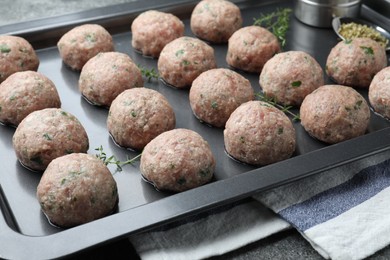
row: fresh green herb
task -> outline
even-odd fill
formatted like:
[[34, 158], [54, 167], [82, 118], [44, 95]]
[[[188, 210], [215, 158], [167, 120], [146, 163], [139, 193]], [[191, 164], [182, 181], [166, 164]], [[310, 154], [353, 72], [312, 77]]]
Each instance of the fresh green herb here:
[[103, 147], [101, 146], [97, 148], [95, 148], [95, 151], [97, 151], [100, 153], [96, 154], [96, 157], [103, 161], [104, 164], [106, 165], [111, 164], [115, 164], [117, 167], [117, 171], [122, 171], [122, 167], [125, 165], [130, 164], [132, 164], [141, 157], [142, 153], [132, 158], [125, 161], [121, 161], [117, 159], [115, 155], [111, 155], [110, 157], [107, 157], [107, 155], [104, 151]]
[[352, 42], [352, 40], [350, 39], [348, 39], [343, 42], [346, 44], [351, 44]]
[[131, 112], [131, 116], [134, 117], [138, 116], [137, 115], [137, 114], [133, 109]]
[[295, 81], [291, 83], [291, 86], [294, 87], [300, 87], [302, 83], [301, 81]]
[[359, 47], [364, 50], [364, 53], [370, 55], [374, 55], [374, 52], [372, 48], [371, 47], [361, 46]]
[[217, 109], [218, 107], [218, 103], [215, 101], [214, 100], [211, 104], [211, 106], [213, 109]]
[[190, 65], [190, 62], [187, 60], [183, 60], [182, 63], [185, 67], [186, 66]]
[[12, 50], [11, 49], [8, 45], [4, 44], [1, 44], [0, 47], [0, 52], [3, 53], [8, 53]]
[[154, 68], [150, 69], [148, 69], [144, 67], [141, 65], [137, 65], [140, 70], [142, 75], [147, 78], [148, 82], [149, 82], [153, 79], [158, 79], [159, 77], [158, 71], [157, 73]]
[[268, 15], [261, 14], [260, 18], [254, 18], [254, 25], [261, 26], [267, 29], [273, 33], [278, 39], [281, 44], [282, 47], [284, 47], [286, 43], [286, 34], [289, 27], [289, 18], [292, 11], [293, 10], [289, 8], [285, 8], [283, 9], [278, 9], [274, 12], [267, 14]]
[[91, 34], [87, 34], [86, 33], [85, 38], [88, 42], [92, 43], [96, 42], [96, 40], [95, 35]]
[[52, 138], [48, 133], [44, 133], [46, 134], [43, 134], [43, 137], [47, 140], [51, 141], [52, 139]]
[[176, 57], [180, 57], [184, 54], [184, 50], [182, 49], [181, 49], [175, 53]]
[[266, 97], [268, 96], [261, 94], [263, 93], [256, 93], [256, 95], [259, 99], [261, 101], [268, 103], [268, 104], [277, 108], [281, 110], [281, 111], [290, 115], [294, 118], [291, 119], [294, 121], [298, 121], [300, 120], [300, 116], [299, 114], [295, 114], [289, 110], [293, 107], [291, 106], [286, 106], [278, 104], [276, 99], [271, 97]]

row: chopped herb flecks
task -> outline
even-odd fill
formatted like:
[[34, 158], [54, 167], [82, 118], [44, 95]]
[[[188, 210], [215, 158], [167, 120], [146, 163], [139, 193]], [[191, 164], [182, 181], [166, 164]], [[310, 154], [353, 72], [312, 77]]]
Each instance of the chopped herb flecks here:
[[8, 53], [12, 50], [11, 49], [8, 45], [4, 44], [1, 44], [0, 47], [0, 52], [3, 53]]
[[300, 87], [302, 83], [301, 81], [295, 81], [291, 83], [291, 86], [294, 87]]
[[43, 134], [43, 137], [47, 140], [51, 141], [52, 139], [52, 138], [48, 133], [44, 133], [46, 134]]
[[359, 47], [362, 49], [363, 49], [365, 54], [370, 55], [374, 55], [374, 52], [372, 48], [371, 47], [361, 46]]

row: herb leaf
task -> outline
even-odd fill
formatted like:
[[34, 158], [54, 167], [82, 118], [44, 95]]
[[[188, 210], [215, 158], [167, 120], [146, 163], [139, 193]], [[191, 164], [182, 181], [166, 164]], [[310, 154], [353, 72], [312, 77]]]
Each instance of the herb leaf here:
[[371, 47], [361, 46], [360, 47], [362, 50], [363, 48], [364, 53], [370, 55], [374, 55], [374, 52], [372, 48]]
[[282, 9], [278, 9], [274, 12], [267, 14], [268, 15], [261, 14], [260, 18], [254, 18], [254, 25], [259, 26], [261, 26], [267, 29], [273, 33], [278, 39], [283, 48], [286, 44], [286, 34], [289, 27], [289, 17], [292, 11], [293, 10], [289, 8], [286, 8]]
[[105, 165], [111, 164], [115, 164], [117, 167], [117, 171], [122, 171], [122, 167], [125, 165], [130, 164], [132, 164], [141, 157], [142, 153], [132, 158], [125, 161], [121, 161], [117, 159], [115, 155], [111, 155], [111, 156], [107, 158], [107, 154], [105, 153], [102, 145], [94, 150], [100, 152], [95, 156], [99, 159], [102, 160]]
[[289, 110], [293, 107], [291, 106], [286, 106], [278, 104], [275, 98], [269, 97], [261, 93], [256, 93], [256, 95], [259, 99], [259, 100], [267, 103], [281, 110], [281, 111], [290, 115], [294, 118], [291, 119], [294, 121], [300, 121], [300, 116], [299, 114], [295, 114]]
[[158, 73], [154, 68], [150, 69], [148, 69], [144, 67], [143, 66], [138, 64], [139, 65], [137, 65], [141, 72], [142, 76], [145, 76], [143, 77], [147, 78], [148, 82], [149, 82], [153, 79], [157, 79], [159, 78], [159, 74]]
[[302, 83], [301, 81], [295, 81], [291, 83], [291, 86], [294, 87], [300, 87]]
[[1, 44], [0, 47], [0, 52], [3, 53], [8, 53], [12, 50], [11, 49], [8, 45], [4, 44]]

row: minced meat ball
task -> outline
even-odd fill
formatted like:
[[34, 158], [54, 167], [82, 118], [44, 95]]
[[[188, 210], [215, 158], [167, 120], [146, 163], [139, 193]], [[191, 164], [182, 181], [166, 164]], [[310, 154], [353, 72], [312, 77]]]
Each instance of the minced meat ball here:
[[324, 142], [332, 144], [356, 137], [364, 134], [368, 126], [370, 119], [370, 109], [365, 99], [355, 90], [350, 87], [339, 85], [325, 85], [320, 87], [310, 94], [306, 96], [300, 108], [300, 115], [301, 123], [305, 130], [312, 136]]
[[193, 80], [203, 72], [216, 67], [216, 61], [214, 55], [214, 49], [204, 42], [198, 39], [184, 36], [174, 40], [166, 45], [163, 49], [158, 60], [158, 69], [160, 77], [167, 83], [175, 87], [180, 88], [191, 86]]
[[224, 141], [226, 152], [235, 159], [242, 162], [253, 165], [268, 165], [291, 157], [295, 149], [296, 138], [295, 134], [295, 130], [289, 118], [281, 111], [268, 103], [261, 101], [249, 101], [238, 107], [231, 115], [226, 124], [224, 132]]
[[245, 71], [256, 73], [260, 73], [265, 63], [277, 53], [281, 51], [280, 45], [276, 36], [266, 29], [259, 26], [247, 26], [238, 30], [229, 38], [228, 45], [228, 50], [226, 56], [226, 60], [229, 66]]
[[240, 10], [234, 3], [223, 0], [203, 0], [196, 5], [191, 15], [190, 24], [192, 32], [200, 38], [213, 43], [226, 43], [232, 34], [242, 26], [243, 21]]
[[112, 37], [108, 31], [100, 25], [94, 24], [86, 24], [75, 27], [63, 35], [60, 39], [57, 44], [60, 55], [64, 63], [74, 70], [81, 70], [84, 65], [88, 60], [96, 55], [100, 52], [106, 52], [114, 50], [114, 45]]
[[48, 108], [35, 111], [26, 116], [22, 121], [17, 128], [12, 139], [15, 152], [18, 159], [24, 166], [32, 170], [41, 171], [45, 170], [48, 164], [54, 159], [61, 156], [72, 153], [86, 153], [89, 147], [89, 140], [86, 131], [77, 118], [73, 115], [59, 108]]
[[82, 94], [87, 100], [96, 105], [109, 107], [114, 99], [122, 92], [127, 89], [138, 87], [143, 87], [143, 81], [141, 71], [127, 54], [116, 52], [106, 52], [104, 53], [99, 53], [88, 61], [81, 70], [79, 81], [79, 88]]
[[214, 173], [215, 167], [215, 159], [207, 142], [197, 133], [191, 130], [185, 129], [174, 129], [161, 134], [147, 144], [142, 153], [140, 165], [141, 172], [145, 179], [152, 183], [157, 189], [178, 192], [194, 188], [204, 184], [210, 181]]
[[16, 126], [29, 114], [34, 111], [46, 108], [61, 108], [61, 101], [54, 83], [48, 78], [39, 72], [31, 71], [24, 71], [22, 72], [17, 72], [13, 74], [0, 84], [0, 122]]
[[324, 74], [322, 68], [312, 56], [302, 51], [288, 51], [277, 54], [265, 63], [260, 76], [259, 82], [264, 94], [268, 97], [272, 97], [276, 101], [284, 105], [300, 105], [305, 97], [305, 96], [324, 84]]
[[385, 67], [387, 66], [387, 58], [385, 49], [377, 42], [369, 38], [354, 38], [356, 39], [339, 42], [330, 52], [327, 58], [326, 67], [326, 72], [328, 76], [334, 80], [337, 84], [355, 87], [368, 88], [375, 74]]
[[250, 82], [245, 78], [236, 72], [223, 68], [218, 68], [216, 69], [212, 69], [202, 73], [194, 80], [189, 95], [190, 105], [196, 117], [205, 122], [213, 126], [220, 127], [224, 127], [231, 113], [241, 104], [254, 99], [254, 92]]
[[390, 119], [390, 67], [386, 67], [377, 73], [374, 77], [369, 87], [368, 95], [370, 103], [374, 110], [374, 111], [387, 118]]
[[103, 162], [95, 156], [82, 153], [74, 153], [54, 159], [48, 166], [42, 176], [38, 185], [36, 195], [43, 211], [51, 223], [61, 227], [71, 227], [86, 223], [103, 217], [113, 212], [118, 202], [118, 196], [117, 185], [111, 173]]
[[184, 24], [179, 18], [172, 14], [154, 10], [150, 10], [142, 13], [136, 18], [134, 20], [131, 26], [132, 36], [132, 47], [140, 52], [144, 55], [157, 58], [165, 45], [175, 39], [184, 36]]
[[40, 62], [38, 57], [35, 51], [29, 42], [23, 38], [18, 36], [0, 35], [0, 83], [10, 76], [12, 74], [16, 72], [30, 70], [37, 71]]
[[155, 90], [144, 88], [135, 88], [133, 89], [125, 90], [114, 100], [110, 108], [107, 123], [108, 130], [116, 143], [120, 146], [137, 150], [142, 150], [146, 144], [162, 132], [174, 129], [176, 121], [173, 109], [165, 97]]

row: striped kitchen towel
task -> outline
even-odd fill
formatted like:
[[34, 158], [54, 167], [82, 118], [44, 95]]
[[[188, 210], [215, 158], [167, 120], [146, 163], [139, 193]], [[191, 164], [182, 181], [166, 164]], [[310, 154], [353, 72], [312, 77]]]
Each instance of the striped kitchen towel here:
[[310, 177], [288, 185], [271, 190], [256, 196], [257, 199], [270, 208], [297, 229], [323, 257], [334, 259], [364, 259], [390, 244], [390, 158], [388, 152], [380, 155], [372, 156]]

